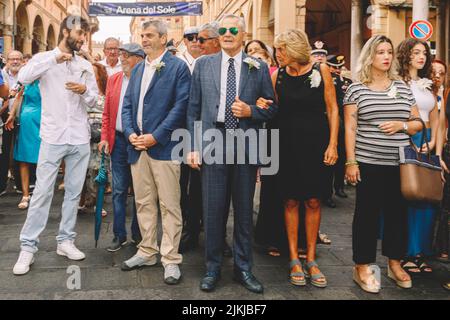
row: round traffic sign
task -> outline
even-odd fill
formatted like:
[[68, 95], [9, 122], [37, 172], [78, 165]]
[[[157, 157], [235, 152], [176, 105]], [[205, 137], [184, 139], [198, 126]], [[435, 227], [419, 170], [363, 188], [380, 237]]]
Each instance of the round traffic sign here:
[[412, 23], [409, 29], [409, 33], [411, 37], [420, 40], [426, 41], [431, 38], [431, 37], [433, 33], [433, 27], [431, 23], [425, 20], [417, 20]]

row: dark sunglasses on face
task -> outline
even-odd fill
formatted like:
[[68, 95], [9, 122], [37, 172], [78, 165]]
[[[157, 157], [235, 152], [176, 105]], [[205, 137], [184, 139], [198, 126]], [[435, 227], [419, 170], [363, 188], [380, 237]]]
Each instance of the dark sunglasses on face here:
[[239, 29], [237, 27], [227, 28], [221, 27], [223, 28], [219, 28], [219, 30], [218, 30], [220, 35], [222, 36], [226, 34], [228, 30], [229, 30], [231, 34], [235, 36], [239, 33]]
[[200, 44], [204, 44], [205, 42], [209, 40], [215, 39], [217, 38], [211, 37], [212, 38], [207, 38], [199, 37], [198, 40], [200, 43]]
[[193, 40], [197, 41], [198, 39], [198, 35], [194, 34], [190, 34], [192, 35], [186, 35], [185, 38], [190, 42], [195, 41]]

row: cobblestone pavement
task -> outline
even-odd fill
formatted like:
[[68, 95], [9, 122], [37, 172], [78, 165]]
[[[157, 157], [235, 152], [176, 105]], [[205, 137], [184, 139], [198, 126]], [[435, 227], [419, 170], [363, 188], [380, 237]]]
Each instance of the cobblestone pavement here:
[[[231, 280], [232, 260], [227, 257], [222, 272], [222, 279], [216, 291], [212, 293], [205, 293], [199, 290], [198, 285], [204, 271], [203, 258], [203, 243], [195, 250], [184, 255], [184, 261], [181, 268], [183, 275], [182, 282], [176, 286], [169, 286], [163, 283], [163, 267], [159, 264], [154, 267], [128, 272], [121, 272], [120, 264], [135, 253], [135, 249], [130, 245], [115, 253], [109, 253], [105, 249], [113, 238], [112, 231], [111, 197], [107, 195], [105, 207], [110, 214], [104, 219], [98, 249], [94, 248], [94, 214], [79, 214], [76, 231], [78, 231], [77, 246], [86, 253], [87, 258], [80, 262], [73, 262], [56, 255], [56, 240], [63, 192], [56, 191], [47, 228], [40, 238], [40, 250], [36, 255], [36, 261], [27, 275], [18, 277], [12, 274], [12, 268], [18, 256], [19, 250], [19, 234], [27, 213], [16, 208], [21, 197], [10, 190], [8, 194], [0, 198], [0, 299], [189, 299], [199, 300], [208, 299], [242, 300], [253, 299], [300, 300], [321, 299], [445, 299], [449, 300], [450, 295], [440, 287], [440, 281], [449, 275], [449, 266], [432, 261], [436, 273], [426, 278], [414, 280], [414, 288], [407, 290], [399, 289], [386, 277], [386, 259], [379, 256], [377, 261], [382, 271], [382, 292], [377, 295], [366, 294], [355, 285], [352, 280], [351, 224], [354, 207], [354, 188], [348, 188], [349, 199], [337, 199], [338, 208], [334, 209], [324, 208], [321, 230], [327, 233], [332, 241], [331, 246], [319, 246], [317, 262], [328, 279], [329, 286], [325, 289], [319, 289], [309, 285], [304, 288], [295, 287], [288, 283], [288, 261], [286, 257], [271, 257], [259, 252], [254, 253], [254, 273], [265, 286], [265, 293], [261, 295], [253, 294]], [[78, 266], [80, 270], [80, 290], [70, 290], [72, 270], [68, 266]], [[231, 218], [227, 234], [232, 234]]]

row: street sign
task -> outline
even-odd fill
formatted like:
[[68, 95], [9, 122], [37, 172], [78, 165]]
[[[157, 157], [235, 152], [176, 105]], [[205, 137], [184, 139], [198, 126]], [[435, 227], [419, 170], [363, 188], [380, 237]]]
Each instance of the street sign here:
[[202, 15], [203, 11], [202, 1], [197, 1], [193, 2], [147, 2], [125, 3], [104, 3], [94, 2], [89, 4], [89, 15], [92, 16], [197, 16]]
[[409, 33], [412, 38], [419, 40], [426, 41], [431, 38], [431, 37], [433, 33], [433, 27], [431, 23], [425, 20], [417, 20], [412, 23], [409, 29]]

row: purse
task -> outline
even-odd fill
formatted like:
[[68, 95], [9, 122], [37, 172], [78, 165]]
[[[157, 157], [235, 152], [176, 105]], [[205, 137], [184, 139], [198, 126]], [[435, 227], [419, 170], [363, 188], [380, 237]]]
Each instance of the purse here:
[[[417, 120], [422, 122], [423, 126], [421, 143], [419, 152], [410, 136], [410, 146], [400, 147], [399, 151], [400, 159], [400, 169], [401, 191], [405, 199], [411, 201], [422, 201], [436, 203], [442, 202], [443, 194], [443, 187], [441, 177], [441, 168], [439, 156], [434, 155], [429, 151], [428, 142], [425, 138], [426, 136], [426, 126], [422, 119], [418, 118], [409, 119], [409, 121]], [[428, 153], [422, 153], [422, 148], [425, 141], [428, 149]]]

